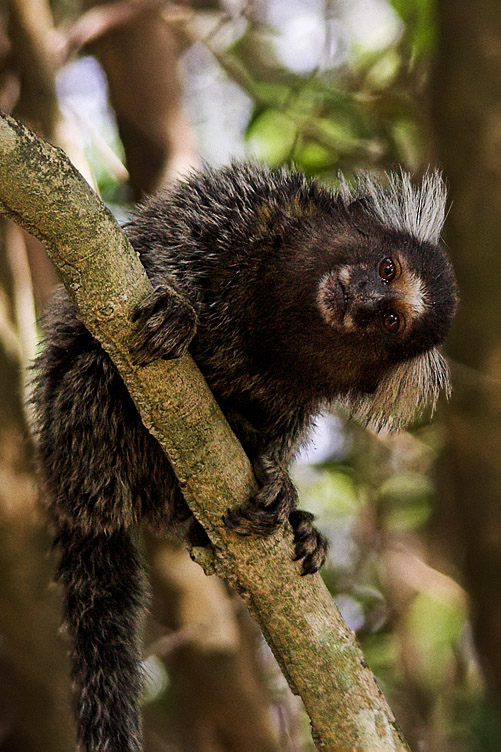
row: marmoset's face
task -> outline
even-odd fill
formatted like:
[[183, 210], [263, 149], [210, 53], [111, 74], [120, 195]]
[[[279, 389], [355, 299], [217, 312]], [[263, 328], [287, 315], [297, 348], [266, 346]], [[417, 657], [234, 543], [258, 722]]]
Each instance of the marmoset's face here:
[[377, 239], [363, 238], [345, 260], [323, 275], [318, 286], [317, 304], [324, 321], [348, 340], [359, 342], [361, 348], [370, 347], [379, 358], [386, 356], [391, 364], [419, 354], [441, 343], [444, 339], [451, 323], [456, 304], [455, 284], [449, 263], [441, 250], [428, 244], [420, 243], [405, 235]]
[[334, 336], [339, 339], [338, 349], [347, 352], [346, 364], [352, 373], [351, 386], [340, 401], [355, 418], [371, 425], [378, 430], [382, 428], [391, 430], [404, 426], [427, 405], [433, 407], [440, 392], [449, 390], [447, 365], [437, 349], [448, 332], [457, 304], [456, 285], [450, 263], [441, 249], [430, 243], [420, 242], [406, 233], [378, 233], [366, 225], [363, 231], [353, 225], [344, 236], [346, 243], [340, 253], [340, 247], [332, 248], [331, 268], [321, 274], [317, 290], [317, 306], [321, 317]]

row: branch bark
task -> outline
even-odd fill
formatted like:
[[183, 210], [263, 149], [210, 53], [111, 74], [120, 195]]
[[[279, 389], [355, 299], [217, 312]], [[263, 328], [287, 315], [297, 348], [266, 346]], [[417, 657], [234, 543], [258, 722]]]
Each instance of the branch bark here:
[[293, 690], [301, 696], [311, 720], [316, 747], [334, 752], [409, 750], [352, 633], [343, 622], [320, 576], [299, 577], [299, 565], [291, 561], [292, 535], [287, 528], [265, 539], [239, 537], [226, 529], [220, 519], [228, 506], [238, 506], [256, 488], [249, 462], [220, 411], [194, 362], [188, 356], [173, 364], [160, 361], [143, 368], [133, 367], [126, 347], [131, 331], [130, 315], [141, 298], [149, 291], [149, 282], [139, 260], [108, 211], [61, 151], [42, 141], [11, 117], [0, 117], [0, 209], [40, 239], [57, 268], [81, 319], [109, 352], [140, 411], [145, 425], [165, 449], [193, 512], [205, 527], [214, 548], [196, 554], [206, 572], [219, 574], [239, 592], [259, 624]]

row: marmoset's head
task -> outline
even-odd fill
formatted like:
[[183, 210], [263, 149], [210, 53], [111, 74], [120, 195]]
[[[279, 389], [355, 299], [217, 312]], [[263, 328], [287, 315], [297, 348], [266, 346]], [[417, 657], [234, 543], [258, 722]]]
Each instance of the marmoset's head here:
[[336, 264], [322, 275], [318, 288], [317, 304], [323, 320], [355, 356], [364, 371], [364, 389], [359, 385], [341, 398], [340, 402], [355, 418], [377, 429], [396, 429], [405, 425], [429, 403], [433, 408], [440, 392], [449, 390], [448, 368], [437, 348], [443, 341], [450, 327], [457, 303], [456, 283], [450, 263], [438, 244], [445, 216], [445, 187], [438, 172], [426, 174], [420, 186], [413, 187], [408, 174], [390, 175], [389, 186], [384, 188], [370, 176], [362, 175], [352, 190], [341, 178], [340, 198], [346, 217], [345, 230], [336, 239]]

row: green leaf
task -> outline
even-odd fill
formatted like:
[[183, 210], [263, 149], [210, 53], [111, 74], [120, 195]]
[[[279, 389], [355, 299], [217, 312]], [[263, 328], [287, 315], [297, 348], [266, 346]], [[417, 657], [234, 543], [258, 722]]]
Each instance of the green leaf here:
[[297, 128], [288, 116], [276, 110], [266, 108], [252, 123], [247, 132], [247, 141], [252, 155], [264, 161], [273, 166], [289, 160], [292, 153], [297, 135]]

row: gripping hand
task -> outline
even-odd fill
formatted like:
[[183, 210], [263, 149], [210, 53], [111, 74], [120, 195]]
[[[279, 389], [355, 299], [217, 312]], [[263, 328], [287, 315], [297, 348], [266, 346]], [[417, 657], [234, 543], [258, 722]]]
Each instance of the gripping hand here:
[[132, 320], [135, 324], [135, 330], [129, 348], [134, 364], [142, 366], [160, 358], [168, 360], [179, 358], [185, 353], [196, 331], [197, 317], [195, 310], [188, 301], [173, 288], [167, 285], [163, 285], [155, 288], [139, 305], [132, 316]]

